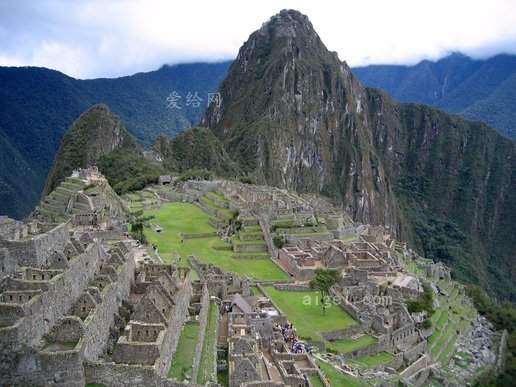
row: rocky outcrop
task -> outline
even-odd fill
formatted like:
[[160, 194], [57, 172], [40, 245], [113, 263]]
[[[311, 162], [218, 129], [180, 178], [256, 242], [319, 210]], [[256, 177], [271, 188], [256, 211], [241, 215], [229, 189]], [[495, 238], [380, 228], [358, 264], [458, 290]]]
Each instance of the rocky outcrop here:
[[340, 199], [357, 219], [394, 226], [396, 221], [396, 206], [380, 160], [374, 151], [367, 99], [367, 91], [355, 78], [346, 63], [340, 61], [335, 53], [328, 51], [313, 28], [307, 17], [296, 11], [284, 11], [273, 17], [251, 36], [241, 49], [220, 88], [221, 101], [211, 104], [201, 123], [212, 129], [225, 145], [230, 156], [241, 165], [243, 169], [259, 182], [304, 192], [321, 192]]

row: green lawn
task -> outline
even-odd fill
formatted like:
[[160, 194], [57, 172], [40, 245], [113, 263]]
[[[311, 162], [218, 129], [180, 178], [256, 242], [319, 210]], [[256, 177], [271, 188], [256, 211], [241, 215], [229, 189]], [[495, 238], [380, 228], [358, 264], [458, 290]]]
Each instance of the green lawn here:
[[202, 234], [217, 231], [214, 227], [207, 223], [209, 215], [199, 208], [191, 204], [185, 203], [170, 202], [164, 204], [158, 209], [146, 210], [144, 214], [156, 216], [150, 221], [164, 228], [159, 234], [149, 229], [145, 231], [149, 242], [157, 245], [160, 256], [167, 262], [175, 263], [178, 257], [183, 257], [180, 264], [187, 266], [187, 256], [192, 255], [206, 263], [211, 263], [226, 271], [230, 271], [249, 276], [259, 280], [274, 280], [289, 279], [288, 275], [281, 270], [269, 259], [254, 260], [250, 259], [235, 259], [231, 256], [240, 254], [230, 250], [213, 250], [213, 246], [232, 246], [228, 243], [221, 241], [219, 237], [214, 237], [186, 239], [180, 237], [179, 233], [192, 234]]
[[316, 333], [338, 330], [357, 323], [351, 316], [338, 305], [333, 305], [326, 309], [326, 315], [323, 315], [322, 308], [320, 301], [320, 293], [316, 291], [305, 292], [301, 291], [281, 291], [277, 290], [272, 286], [265, 286], [264, 289], [269, 297], [277, 304], [293, 323], [299, 335], [304, 336], [312, 336]]
[[320, 378], [318, 374], [313, 374], [309, 376], [310, 381], [312, 385], [312, 386], [317, 387], [324, 387], [324, 385]]
[[215, 347], [217, 344], [217, 339], [215, 336], [215, 328], [217, 315], [216, 311], [217, 305], [212, 301], [210, 304], [208, 315], [208, 321], [205, 334], [200, 361], [199, 372], [197, 380], [197, 384], [205, 384], [209, 382], [211, 377], [211, 371], [215, 369], [215, 363], [216, 359], [215, 354]]
[[230, 386], [229, 385], [229, 377], [227, 369], [226, 371], [218, 371], [217, 374], [217, 382], [224, 387]]
[[384, 364], [389, 362], [396, 358], [395, 357], [395, 356], [387, 352], [381, 352], [379, 353], [371, 356], [361, 357], [354, 359], [353, 358], [353, 362], [359, 363], [365, 365], [369, 367], [373, 367], [380, 364]]
[[332, 342], [328, 347], [340, 352], [345, 353], [353, 351], [362, 348], [366, 347], [377, 342], [377, 339], [371, 336], [365, 334], [353, 340], [336, 340]]
[[329, 382], [331, 386], [335, 386], [364, 387], [369, 385], [366, 381], [347, 375], [341, 373], [334, 367], [330, 363], [317, 359], [316, 362], [319, 366], [321, 370]]
[[180, 381], [185, 380], [185, 373], [191, 376], [193, 371], [192, 364], [199, 333], [199, 324], [197, 323], [191, 322], [184, 324], [183, 330], [179, 339], [178, 346], [171, 365], [168, 375], [169, 378], [175, 378]]
[[323, 315], [322, 308], [320, 302], [320, 293], [315, 291], [308, 292], [296, 291], [278, 291], [272, 286], [267, 286], [263, 288], [267, 294], [278, 306], [293, 324], [299, 336], [306, 337], [310, 337], [314, 340], [322, 340], [325, 342], [327, 349], [334, 350], [340, 352], [349, 352], [375, 343], [377, 339], [368, 335], [364, 335], [354, 340], [337, 340], [330, 342], [322, 338], [321, 333], [345, 328], [346, 326], [358, 324], [348, 313], [339, 306], [334, 304], [330, 307], [326, 309], [326, 315]]

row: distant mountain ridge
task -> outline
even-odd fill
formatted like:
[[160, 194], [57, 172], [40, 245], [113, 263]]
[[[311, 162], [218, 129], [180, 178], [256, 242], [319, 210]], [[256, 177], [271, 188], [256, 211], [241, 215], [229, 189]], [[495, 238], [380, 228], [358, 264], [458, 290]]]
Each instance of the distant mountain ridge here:
[[353, 68], [354, 74], [367, 86], [385, 89], [394, 97], [403, 102], [415, 102], [428, 104], [447, 111], [457, 113], [471, 120], [482, 120], [511, 138], [516, 138], [516, 55], [502, 54], [483, 60], [475, 60], [459, 53], [454, 53], [435, 62], [425, 60], [413, 66], [387, 65], [374, 65]]
[[[150, 146], [161, 133], [172, 137], [198, 122], [208, 102], [208, 94], [216, 91], [231, 62], [217, 63], [205, 63], [165, 66], [156, 71], [112, 79], [77, 80], [57, 71], [34, 67], [0, 67], [0, 213], [16, 218], [21, 218], [28, 215], [40, 198], [46, 178], [65, 132], [81, 113], [98, 103], [106, 103], [122, 120], [126, 128], [141, 145]], [[178, 97], [176, 105], [170, 103]], [[177, 97], [170, 97], [175, 92]]]

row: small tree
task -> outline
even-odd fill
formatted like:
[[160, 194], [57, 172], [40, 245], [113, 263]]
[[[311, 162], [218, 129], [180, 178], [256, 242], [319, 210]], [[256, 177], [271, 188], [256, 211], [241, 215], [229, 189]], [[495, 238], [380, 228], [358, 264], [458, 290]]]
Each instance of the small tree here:
[[275, 246], [279, 249], [282, 249], [285, 245], [285, 240], [280, 236], [276, 236], [273, 238], [273, 242]]
[[138, 240], [143, 244], [147, 243], [146, 237], [144, 233], [144, 223], [154, 218], [154, 216], [143, 216], [143, 210], [139, 210], [134, 212], [130, 212], [127, 217], [127, 221], [130, 225], [130, 232], [132, 237]]
[[310, 289], [315, 290], [319, 290], [321, 293], [321, 299], [323, 310], [323, 314], [325, 314], [327, 304], [326, 303], [330, 296], [330, 288], [336, 284], [340, 281], [342, 277], [340, 272], [336, 270], [332, 269], [325, 269], [319, 268], [315, 270], [315, 278], [309, 282]]

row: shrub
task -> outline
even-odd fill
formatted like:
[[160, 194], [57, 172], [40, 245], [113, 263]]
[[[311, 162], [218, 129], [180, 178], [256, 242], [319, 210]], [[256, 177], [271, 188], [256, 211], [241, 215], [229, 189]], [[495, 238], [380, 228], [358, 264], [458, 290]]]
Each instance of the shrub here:
[[239, 178], [239, 181], [244, 184], [254, 184], [253, 180], [251, 178], [247, 177], [243, 177]]
[[285, 240], [280, 236], [276, 236], [273, 238], [273, 242], [275, 246], [279, 249], [283, 248], [285, 245]]

